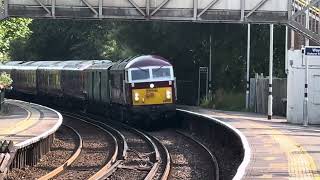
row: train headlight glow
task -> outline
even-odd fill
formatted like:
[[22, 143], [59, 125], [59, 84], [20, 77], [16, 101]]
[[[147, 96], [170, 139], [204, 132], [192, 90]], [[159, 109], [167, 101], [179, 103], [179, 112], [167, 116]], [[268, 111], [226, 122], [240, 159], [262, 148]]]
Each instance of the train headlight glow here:
[[139, 93], [135, 93], [135, 99], [134, 97], [135, 101], [139, 101], [140, 97], [139, 99]]
[[168, 90], [166, 92], [166, 97], [167, 99], [171, 99], [172, 97], [172, 92]]

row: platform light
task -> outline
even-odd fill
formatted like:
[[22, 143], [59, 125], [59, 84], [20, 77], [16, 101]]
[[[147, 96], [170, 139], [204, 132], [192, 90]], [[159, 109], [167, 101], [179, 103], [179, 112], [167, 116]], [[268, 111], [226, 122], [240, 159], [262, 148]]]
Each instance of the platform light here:
[[166, 93], [166, 97], [167, 99], [171, 99], [172, 97], [172, 92], [169, 90], [167, 90]]

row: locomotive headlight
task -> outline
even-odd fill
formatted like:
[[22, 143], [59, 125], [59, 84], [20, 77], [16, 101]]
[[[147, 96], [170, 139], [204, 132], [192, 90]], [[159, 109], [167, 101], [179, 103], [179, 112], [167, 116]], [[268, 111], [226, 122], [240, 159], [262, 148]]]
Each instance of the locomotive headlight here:
[[167, 90], [166, 93], [166, 97], [167, 99], [171, 99], [172, 97], [172, 92], [169, 90]]
[[139, 99], [139, 93], [135, 93], [135, 99], [134, 97], [135, 101], [139, 101], [140, 97]]

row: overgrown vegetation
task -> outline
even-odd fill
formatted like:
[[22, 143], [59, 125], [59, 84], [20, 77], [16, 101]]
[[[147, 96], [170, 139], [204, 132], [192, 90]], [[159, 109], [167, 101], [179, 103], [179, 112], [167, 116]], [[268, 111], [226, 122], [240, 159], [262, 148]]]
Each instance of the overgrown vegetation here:
[[213, 97], [209, 97], [205, 98], [202, 99], [200, 106], [207, 108], [211, 108], [216, 109], [231, 111], [245, 111], [245, 94], [240, 92], [228, 92], [222, 89], [218, 89], [215, 93]]
[[9, 50], [13, 47], [10, 47], [10, 43], [18, 39], [24, 39], [28, 38], [31, 33], [31, 31], [28, 26], [33, 21], [30, 19], [16, 18], [13, 18], [9, 19], [0, 21], [0, 61], [3, 62], [9, 59], [10, 59], [9, 52]]
[[11, 79], [10, 74], [5, 73], [7, 72], [2, 72], [4, 73], [1, 73], [0, 78], [0, 89], [3, 89], [11, 87], [11, 85], [13, 82], [12, 77]]

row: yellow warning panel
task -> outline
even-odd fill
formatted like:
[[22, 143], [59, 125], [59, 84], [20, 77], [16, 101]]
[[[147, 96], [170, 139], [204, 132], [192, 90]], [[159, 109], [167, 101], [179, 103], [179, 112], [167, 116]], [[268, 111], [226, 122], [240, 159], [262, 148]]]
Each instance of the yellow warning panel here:
[[132, 97], [133, 105], [154, 105], [165, 104], [169, 104], [173, 102], [173, 98], [172, 89], [171, 87], [164, 87], [160, 88], [156, 88], [138, 89], [133, 89], [132, 92]]

